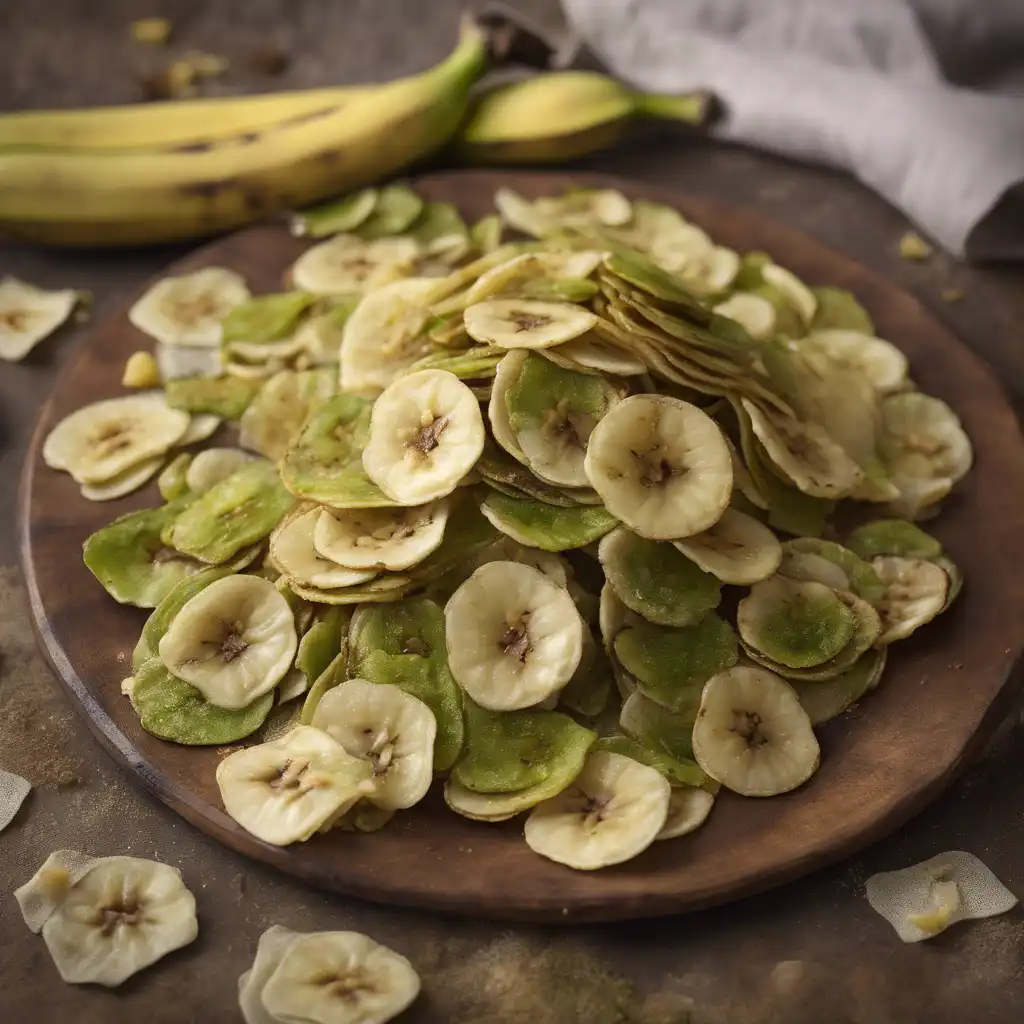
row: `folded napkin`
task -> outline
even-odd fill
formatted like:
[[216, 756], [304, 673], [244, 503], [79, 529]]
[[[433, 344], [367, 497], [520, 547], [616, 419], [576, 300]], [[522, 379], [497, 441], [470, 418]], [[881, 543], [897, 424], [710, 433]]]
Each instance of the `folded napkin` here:
[[562, 0], [566, 13], [581, 41], [616, 75], [647, 90], [672, 93], [707, 87], [722, 99], [727, 113], [712, 131], [721, 137], [799, 159], [827, 164], [850, 172], [902, 210], [931, 238], [955, 255], [974, 260], [1024, 259], [1024, 0]]

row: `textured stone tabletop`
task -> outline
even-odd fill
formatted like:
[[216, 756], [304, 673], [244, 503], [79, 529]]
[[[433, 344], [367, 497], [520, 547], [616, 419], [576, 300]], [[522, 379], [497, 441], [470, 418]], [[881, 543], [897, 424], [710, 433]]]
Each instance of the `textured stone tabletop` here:
[[[414, 1024], [613, 1024], [626, 1021], [653, 1024], [997, 1024], [1019, 1020], [1024, 1006], [1024, 911], [954, 929], [930, 943], [904, 947], [868, 906], [862, 886], [867, 875], [957, 848], [978, 854], [1019, 896], [1024, 897], [1024, 728], [1011, 728], [934, 806], [893, 837], [845, 864], [740, 904], [675, 919], [574, 929], [509, 928], [378, 907], [317, 892], [222, 849], [139, 790], [91, 740], [35, 649], [17, 557], [15, 511], [18, 473], [35, 414], [75, 342], [68, 331], [44, 343], [27, 362], [0, 368], [0, 766], [27, 776], [36, 789], [0, 840], [0, 1021], [93, 1024], [238, 1021], [236, 977], [250, 965], [259, 934], [274, 922], [301, 930], [358, 929], [408, 955], [424, 979], [424, 995], [402, 1020]], [[172, 52], [201, 48], [231, 56], [234, 65], [215, 92], [388, 79], [427, 66], [450, 48], [460, 5], [454, 0], [137, 0], [6, 0], [0, 6], [0, 109], [123, 102], [139, 99], [138, 74], [154, 70], [166, 53], [131, 44], [127, 25], [134, 18], [157, 13], [171, 17], [176, 29]], [[968, 269], [940, 255], [923, 264], [902, 261], [896, 247], [907, 224], [879, 200], [848, 179], [723, 146], [677, 142], [612, 153], [586, 165], [744, 204], [783, 219], [873, 267], [923, 300], [995, 368], [1019, 405], [1024, 392], [1024, 271]], [[112, 992], [60, 983], [42, 942], [24, 929], [11, 893], [56, 846], [155, 857], [179, 867], [198, 900], [199, 940]], [[91, 289], [100, 310], [184, 250], [172, 248], [125, 253], [73, 253], [0, 248], [0, 269], [42, 286]], [[238, 69], [249, 53], [269, 40], [292, 57], [288, 69], [276, 80]], [[517, 4], [551, 25], [559, 23], [555, 0]], [[950, 288], [964, 293], [956, 303], [941, 299]]]

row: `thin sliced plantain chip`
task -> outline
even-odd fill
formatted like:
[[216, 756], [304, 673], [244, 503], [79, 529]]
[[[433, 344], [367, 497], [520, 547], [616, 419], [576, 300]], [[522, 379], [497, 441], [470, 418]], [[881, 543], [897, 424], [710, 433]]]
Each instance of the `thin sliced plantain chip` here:
[[652, 623], [671, 626], [694, 625], [721, 602], [721, 583], [717, 578], [703, 570], [669, 543], [646, 540], [621, 527], [608, 535], [600, 542], [600, 560], [607, 579], [618, 597], [626, 606]]
[[191, 493], [187, 483], [187, 473], [193, 458], [192, 453], [182, 452], [177, 455], [161, 472], [157, 478], [157, 485], [161, 495], [166, 502], [174, 502], [186, 497]]
[[912, 523], [898, 519], [884, 519], [865, 524], [852, 531], [847, 540], [847, 548], [863, 559], [870, 559], [882, 555], [893, 555], [908, 558], [934, 560], [942, 556], [942, 546], [938, 541]]
[[679, 712], [674, 712], [651, 700], [637, 690], [626, 697], [621, 710], [619, 724], [624, 733], [657, 752], [684, 763], [693, 760], [692, 729], [700, 704], [699, 692], [694, 701]]
[[301, 317], [316, 300], [317, 296], [304, 292], [291, 292], [258, 296], [232, 309], [221, 322], [221, 344], [230, 345], [233, 341], [259, 345], [278, 341], [287, 337], [293, 333]]
[[836, 329], [856, 331], [869, 335], [875, 335], [875, 326], [871, 317], [851, 292], [836, 287], [822, 286], [811, 289], [818, 305], [810, 325], [813, 331]]
[[230, 376], [214, 377], [184, 377], [165, 381], [165, 397], [170, 407], [182, 409], [195, 415], [210, 414], [229, 420], [238, 420], [262, 386], [262, 379], [246, 379]]
[[228, 710], [209, 703], [195, 687], [175, 677], [158, 658], [150, 658], [135, 673], [135, 683], [131, 693], [131, 700], [144, 729], [159, 738], [190, 746], [218, 746], [238, 741], [258, 730], [269, 714], [274, 702], [273, 692], [265, 694], [240, 710]]
[[342, 392], [327, 401], [312, 413], [298, 437], [282, 458], [280, 468], [282, 483], [297, 497], [339, 508], [389, 507], [395, 504], [369, 479], [363, 467], [362, 453], [369, 436], [370, 415], [374, 404], [372, 400]]
[[266, 538], [296, 503], [294, 497], [282, 486], [275, 467], [269, 463], [255, 462], [244, 467], [218, 483], [188, 506], [164, 531], [163, 537], [175, 549], [208, 564], [222, 564], [247, 547]]
[[83, 547], [83, 557], [86, 565], [111, 596], [120, 603], [146, 608], [156, 608], [181, 580], [205, 568], [203, 563], [164, 545], [160, 540], [161, 531], [183, 511], [186, 502], [179, 501], [153, 509], [140, 510], [121, 517], [88, 538]]
[[522, 544], [554, 552], [583, 547], [599, 539], [618, 525], [618, 520], [602, 507], [577, 506], [569, 508], [561, 508], [528, 498], [515, 498], [490, 488], [481, 506], [481, 511], [494, 527]]
[[871, 603], [877, 603], [886, 590], [884, 585], [871, 565], [849, 549], [835, 542], [814, 538], [799, 538], [786, 542], [783, 550], [814, 554], [831, 562], [840, 567], [849, 582], [849, 589]]
[[239, 444], [244, 448], [258, 453], [275, 462], [282, 458], [299, 433], [310, 412], [321, 405], [336, 392], [336, 372], [332, 367], [323, 369], [302, 371], [283, 370], [268, 379], [241, 416], [239, 428]]
[[864, 695], [879, 684], [886, 664], [887, 651], [883, 648], [866, 652], [849, 669], [830, 679], [822, 681], [791, 681], [800, 703], [813, 725], [819, 725], [834, 718], [857, 703]]
[[670, 628], [644, 623], [626, 627], [614, 638], [614, 653], [623, 666], [637, 681], [642, 692], [651, 699], [673, 711], [679, 711], [699, 700], [703, 685], [708, 678], [736, 664], [738, 657], [737, 640], [730, 625], [715, 614], [708, 614], [696, 625], [679, 628]]
[[649, 746], [629, 736], [616, 734], [599, 738], [592, 748], [594, 752], [605, 751], [625, 756], [656, 769], [674, 786], [694, 787], [714, 785], [702, 768], [692, 759], [675, 757], [661, 750]]

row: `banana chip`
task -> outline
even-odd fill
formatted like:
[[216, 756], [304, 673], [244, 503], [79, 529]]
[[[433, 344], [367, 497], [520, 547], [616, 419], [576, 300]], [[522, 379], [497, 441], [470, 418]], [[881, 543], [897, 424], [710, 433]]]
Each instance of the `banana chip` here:
[[34, 287], [11, 276], [6, 276], [0, 280], [0, 358], [9, 361], [20, 361], [41, 341], [50, 335], [68, 319], [79, 300], [78, 292], [71, 290], [48, 291]]
[[233, 271], [218, 267], [209, 267], [187, 275], [166, 278], [153, 285], [131, 308], [128, 315], [132, 324], [164, 345], [216, 348], [221, 343], [221, 320], [237, 307], [249, 301], [250, 293], [243, 279]]

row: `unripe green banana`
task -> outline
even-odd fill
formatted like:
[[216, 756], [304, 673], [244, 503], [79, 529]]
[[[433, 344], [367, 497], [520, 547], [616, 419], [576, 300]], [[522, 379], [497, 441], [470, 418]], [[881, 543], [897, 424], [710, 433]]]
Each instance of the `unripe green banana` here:
[[638, 119], [649, 117], [697, 126], [705, 124], [711, 113], [711, 99], [705, 92], [675, 97], [635, 92], [609, 76], [590, 71], [569, 71], [544, 74], [495, 87], [478, 98], [455, 142], [455, 150], [464, 161], [479, 164], [554, 163], [568, 161], [605, 149], [618, 142]]
[[465, 24], [459, 45], [447, 59], [427, 72], [366, 91], [338, 109], [205, 143], [126, 150], [0, 150], [0, 232], [34, 241], [66, 245], [140, 244], [213, 234], [237, 226], [280, 209], [297, 207], [358, 187], [394, 173], [437, 148], [450, 138], [465, 113], [470, 88], [486, 67], [488, 54], [487, 35], [473, 22]]

